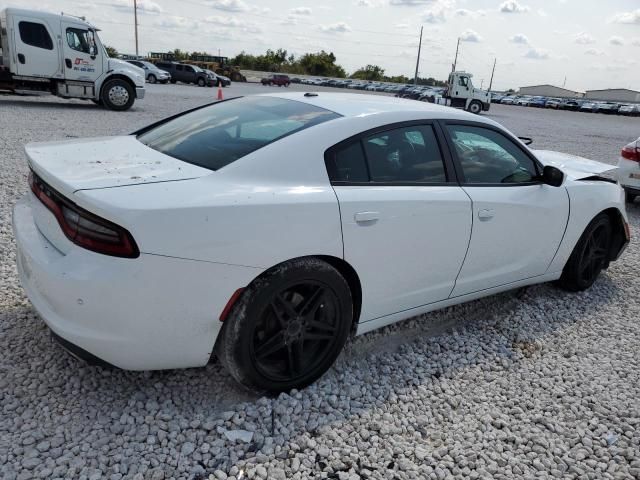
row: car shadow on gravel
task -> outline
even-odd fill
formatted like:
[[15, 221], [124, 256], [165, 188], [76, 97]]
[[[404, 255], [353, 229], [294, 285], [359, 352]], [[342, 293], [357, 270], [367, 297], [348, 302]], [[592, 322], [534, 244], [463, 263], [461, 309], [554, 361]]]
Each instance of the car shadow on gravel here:
[[[0, 95], [0, 108], [7, 107], [32, 108], [39, 108], [60, 110], [61, 108], [66, 109], [103, 109], [103, 107], [96, 104], [89, 100], [83, 101], [69, 101], [61, 102], [42, 100], [42, 96], [22, 96], [22, 100], [18, 99], [8, 99]], [[33, 98], [33, 102], [29, 100]]]

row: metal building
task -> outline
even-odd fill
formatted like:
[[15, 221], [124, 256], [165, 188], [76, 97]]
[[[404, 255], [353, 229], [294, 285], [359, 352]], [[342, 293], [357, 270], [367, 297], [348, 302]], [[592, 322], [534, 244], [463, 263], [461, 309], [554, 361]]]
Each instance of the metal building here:
[[518, 94], [525, 95], [555, 97], [568, 97], [566, 98], [582, 97], [583, 93], [547, 84], [540, 85], [520, 87]]
[[640, 91], [636, 91], [622, 88], [620, 89], [589, 90], [585, 94], [586, 98], [597, 100], [630, 102], [640, 102]]

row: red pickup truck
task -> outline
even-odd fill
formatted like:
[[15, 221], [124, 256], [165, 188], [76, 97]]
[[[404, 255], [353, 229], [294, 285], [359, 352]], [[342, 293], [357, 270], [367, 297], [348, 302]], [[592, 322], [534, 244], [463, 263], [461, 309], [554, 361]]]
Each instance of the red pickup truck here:
[[283, 86], [288, 87], [291, 83], [290, 79], [288, 75], [278, 74], [274, 74], [262, 79], [261, 80], [262, 85], [272, 85]]

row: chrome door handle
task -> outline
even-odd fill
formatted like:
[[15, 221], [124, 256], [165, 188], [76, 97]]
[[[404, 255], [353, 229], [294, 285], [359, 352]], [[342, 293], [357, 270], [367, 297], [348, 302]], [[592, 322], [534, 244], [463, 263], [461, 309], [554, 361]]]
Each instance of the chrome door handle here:
[[370, 211], [367, 211], [363, 212], [359, 212], [355, 213], [354, 218], [355, 222], [358, 223], [363, 223], [374, 222], [378, 220], [379, 218], [379, 212]]
[[478, 218], [485, 221], [493, 218], [496, 212], [492, 209], [480, 209], [478, 212]]

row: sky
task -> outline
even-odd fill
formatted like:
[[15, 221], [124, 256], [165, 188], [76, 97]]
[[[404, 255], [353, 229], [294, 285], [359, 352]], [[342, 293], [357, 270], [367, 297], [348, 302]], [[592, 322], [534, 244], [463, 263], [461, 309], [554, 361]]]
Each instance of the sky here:
[[[445, 80], [450, 72], [456, 49], [457, 39], [461, 39], [457, 68], [472, 73], [475, 86], [488, 86], [494, 59], [498, 60], [492, 89], [504, 89], [530, 85], [551, 84], [579, 91], [606, 88], [630, 88], [640, 91], [640, 0], [264, 0], [138, 0], [139, 51], [197, 50], [231, 57], [243, 51], [254, 54], [264, 53], [267, 48], [282, 48], [297, 55], [322, 50], [334, 52], [338, 62], [350, 72], [368, 64], [380, 65], [388, 75], [404, 74], [412, 78], [415, 70], [420, 26], [425, 27], [418, 75]], [[13, 6], [84, 16], [99, 28], [102, 41], [123, 53], [135, 53], [133, 0], [98, 0], [91, 3], [79, 0], [0, 0], [0, 7]]]

